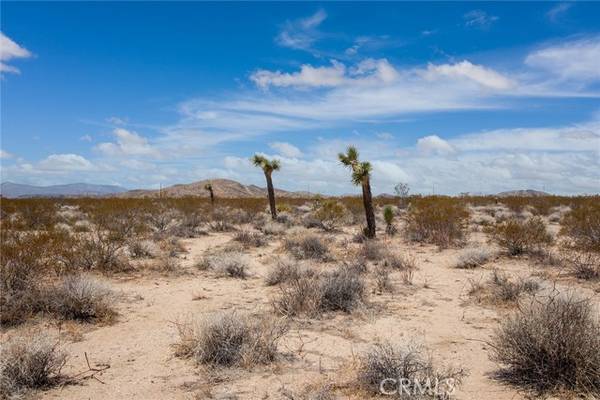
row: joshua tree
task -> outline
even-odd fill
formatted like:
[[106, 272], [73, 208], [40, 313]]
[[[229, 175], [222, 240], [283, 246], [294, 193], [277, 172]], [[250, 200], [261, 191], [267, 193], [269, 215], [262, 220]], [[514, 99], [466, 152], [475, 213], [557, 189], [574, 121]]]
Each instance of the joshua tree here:
[[278, 160], [269, 160], [263, 156], [257, 154], [253, 156], [252, 161], [254, 165], [261, 168], [264, 172], [267, 184], [268, 195], [269, 203], [272, 219], [276, 219], [277, 215], [276, 207], [275, 202], [275, 195], [272, 180], [272, 172], [280, 170], [280, 164]]
[[211, 183], [207, 183], [204, 187], [204, 189], [208, 191], [210, 195], [211, 206], [214, 206], [214, 195], [213, 188]]
[[367, 237], [374, 238], [376, 234], [376, 227], [370, 183], [370, 173], [372, 169], [370, 162], [360, 162], [358, 159], [359, 154], [355, 147], [349, 146], [346, 153], [339, 153], [338, 157], [341, 163], [346, 166], [351, 168], [352, 172], [352, 182], [356, 185], [361, 185], [362, 189], [362, 193], [363, 203], [365, 211], [367, 224], [367, 228], [365, 233]]
[[386, 233], [389, 235], [394, 235], [396, 232], [396, 228], [393, 222], [394, 222], [394, 212], [393, 208], [389, 205], [386, 205], [383, 210], [383, 214], [384, 220], [386, 224]]

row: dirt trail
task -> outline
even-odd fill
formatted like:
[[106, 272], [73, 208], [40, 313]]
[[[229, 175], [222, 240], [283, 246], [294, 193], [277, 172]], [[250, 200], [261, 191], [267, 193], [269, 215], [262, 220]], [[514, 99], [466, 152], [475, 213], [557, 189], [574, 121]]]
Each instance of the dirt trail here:
[[[66, 372], [72, 374], [86, 369], [84, 355], [86, 351], [94, 364], [109, 364], [111, 368], [96, 376], [103, 382], [92, 379], [42, 393], [42, 399], [177, 399], [208, 398], [209, 393], [216, 398], [280, 399], [283, 390], [300, 388], [308, 383], [330, 378], [343, 381], [351, 378], [348, 366], [357, 355], [377, 340], [388, 339], [400, 344], [416, 338], [428, 346], [434, 358], [443, 364], [449, 363], [469, 370], [469, 375], [455, 395], [455, 399], [522, 399], [514, 389], [501, 385], [488, 377], [497, 368], [488, 358], [488, 348], [481, 340], [488, 340], [501, 317], [497, 311], [465, 302], [469, 278], [477, 279], [491, 269], [471, 271], [450, 268], [460, 250], [437, 251], [434, 247], [409, 245], [396, 238], [387, 245], [401, 251], [409, 251], [415, 255], [419, 268], [412, 286], [403, 285], [399, 272], [390, 275], [397, 290], [394, 294], [370, 295], [371, 306], [363, 313], [293, 323], [281, 346], [284, 357], [274, 365], [250, 371], [230, 371], [219, 374], [221, 382], [210, 386], [202, 384], [210, 374], [194, 366], [191, 361], [174, 358], [172, 345], [177, 339], [176, 328], [171, 322], [221, 309], [255, 313], [270, 311], [270, 300], [277, 289], [265, 287], [263, 277], [273, 250], [279, 245], [275, 241], [268, 248], [251, 251], [253, 276], [246, 280], [217, 278], [203, 272], [175, 277], [162, 277], [110, 282], [115, 289], [123, 292], [126, 299], [119, 305], [120, 317], [115, 325], [96, 328], [85, 334], [82, 341], [66, 344], [66, 349], [71, 355]], [[232, 237], [227, 234], [212, 234], [206, 237], [184, 241], [189, 251], [183, 263], [188, 269], [209, 247], [225, 244]], [[359, 398], [347, 392], [347, 398]]]

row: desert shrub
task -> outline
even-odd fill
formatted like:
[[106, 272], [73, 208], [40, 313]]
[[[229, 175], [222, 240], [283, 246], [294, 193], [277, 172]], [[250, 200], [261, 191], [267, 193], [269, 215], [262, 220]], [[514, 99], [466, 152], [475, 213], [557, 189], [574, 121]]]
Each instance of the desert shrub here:
[[544, 302], [534, 301], [527, 307], [522, 307], [513, 315], [504, 320], [494, 337], [492, 351], [492, 359], [500, 364], [505, 368], [498, 373], [498, 377], [514, 384], [540, 392], [552, 392], [566, 389], [577, 392], [595, 395], [600, 394], [600, 326], [597, 313], [590, 301], [571, 295], [553, 297]]
[[212, 270], [221, 276], [226, 276], [236, 278], [245, 279], [248, 275], [247, 270], [248, 266], [248, 262], [244, 255], [238, 252], [232, 251], [225, 251], [205, 256], [197, 266], [201, 269], [208, 269]]
[[565, 236], [571, 241], [570, 246], [578, 250], [600, 252], [600, 201], [597, 197], [593, 197], [582, 202], [576, 205], [570, 212], [566, 213], [561, 222], [561, 234]]
[[285, 234], [286, 230], [286, 226], [277, 222], [269, 221], [265, 223], [264, 223], [260, 229], [265, 235], [270, 235], [277, 236]]
[[273, 286], [288, 282], [292, 280], [299, 279], [302, 275], [307, 276], [313, 274], [313, 270], [300, 266], [297, 261], [284, 258], [278, 260], [276, 264], [270, 269], [265, 279], [266, 286]]
[[215, 366], [238, 366], [251, 367], [257, 364], [266, 364], [271, 362], [276, 358], [278, 342], [285, 332], [285, 326], [266, 319], [251, 320], [250, 318], [232, 313], [220, 313], [208, 317], [200, 321], [178, 325], [180, 340], [176, 347], [176, 355], [184, 357], [191, 357], [201, 364], [207, 364]]
[[128, 243], [129, 252], [132, 258], [153, 258], [157, 255], [152, 242], [139, 240], [133, 240]]
[[113, 318], [116, 314], [113, 307], [115, 299], [115, 294], [108, 286], [84, 275], [77, 276], [68, 276], [64, 278], [61, 283], [54, 287], [49, 288], [45, 290], [44, 301], [48, 310], [62, 318], [72, 320], [76, 320], [90, 322], [106, 322]]
[[56, 342], [52, 342], [48, 336], [43, 334], [35, 334], [28, 336], [19, 336], [0, 344], [0, 399], [16, 399], [26, 395], [28, 391], [32, 389], [48, 387], [58, 382], [61, 370], [66, 361], [66, 354], [59, 349]]
[[530, 279], [523, 279], [511, 280], [507, 275], [494, 270], [492, 275], [485, 285], [478, 282], [471, 281], [470, 295], [475, 297], [478, 302], [483, 302], [491, 304], [514, 304], [525, 294], [534, 294], [540, 289], [540, 285], [538, 281]]
[[313, 216], [323, 229], [329, 231], [339, 228], [339, 226], [349, 223], [351, 220], [351, 215], [347, 208], [339, 201], [332, 199], [321, 202], [317, 209], [313, 214]]
[[326, 260], [330, 255], [329, 248], [324, 240], [318, 236], [313, 234], [299, 234], [291, 237], [287, 237], [284, 241], [284, 245], [285, 249], [298, 259], [317, 259]]
[[364, 390], [376, 395], [382, 394], [381, 388], [387, 393], [397, 398], [407, 399], [418, 398], [446, 399], [462, 381], [466, 375], [465, 370], [452, 367], [440, 368], [436, 367], [424, 348], [418, 345], [410, 344], [405, 347], [397, 347], [385, 342], [375, 345], [368, 351], [361, 355], [357, 373], [357, 384]]
[[388, 253], [386, 249], [382, 243], [374, 240], [366, 240], [363, 244], [360, 250], [360, 256], [370, 261], [379, 261], [383, 259]]
[[596, 280], [600, 279], [600, 254], [594, 252], [584, 251], [576, 251], [569, 249], [564, 252], [564, 254], [561, 259], [561, 263], [577, 278], [585, 280]]
[[283, 394], [286, 399], [293, 400], [333, 400], [337, 399], [334, 392], [334, 385], [330, 383], [321, 383], [317, 384], [311, 384], [306, 386], [299, 392], [292, 392], [284, 389]]
[[544, 248], [553, 242], [552, 236], [547, 230], [544, 222], [539, 216], [523, 221], [513, 218], [492, 227], [488, 230], [495, 242], [506, 250], [511, 255], [518, 255], [529, 252], [534, 252]]
[[401, 254], [393, 252], [387, 252], [383, 258], [382, 265], [391, 269], [404, 271], [409, 270], [413, 271], [418, 269], [415, 257], [410, 254]]
[[164, 233], [177, 223], [177, 219], [181, 216], [177, 211], [178, 210], [170, 209], [165, 206], [160, 206], [158, 210], [154, 210], [148, 213], [145, 217], [150, 228], [154, 233], [160, 234]]
[[166, 255], [160, 257], [153, 263], [149, 264], [151, 270], [158, 272], [165, 275], [170, 275], [174, 276], [179, 275], [183, 275], [185, 272], [180, 263], [178, 258]]
[[492, 256], [492, 252], [488, 248], [482, 247], [471, 247], [473, 248], [468, 248], [461, 251], [456, 262], [455, 267], [463, 269], [470, 269], [479, 267], [489, 261]]
[[52, 199], [33, 198], [31, 199], [24, 199], [19, 201], [18, 211], [23, 230], [48, 230], [58, 221], [57, 206], [56, 200]]
[[393, 286], [389, 278], [389, 269], [382, 266], [378, 266], [374, 269], [373, 274], [375, 282], [375, 289], [378, 293], [389, 292], [393, 292]]
[[246, 230], [242, 230], [237, 232], [234, 236], [233, 240], [237, 241], [246, 247], [259, 247], [266, 246], [267, 242], [264, 236], [257, 232], [251, 232]]
[[428, 197], [426, 198], [417, 198], [412, 200], [406, 217], [405, 233], [410, 240], [435, 244], [441, 247], [447, 247], [463, 243], [466, 237], [469, 214], [465, 206], [460, 200], [447, 197]]
[[355, 271], [342, 266], [331, 272], [319, 274], [306, 274], [290, 280], [280, 288], [280, 296], [274, 300], [273, 304], [276, 311], [287, 316], [294, 316], [304, 314], [313, 317], [317, 316], [326, 311], [338, 311], [351, 312], [363, 303], [365, 296], [365, 283], [361, 275]]

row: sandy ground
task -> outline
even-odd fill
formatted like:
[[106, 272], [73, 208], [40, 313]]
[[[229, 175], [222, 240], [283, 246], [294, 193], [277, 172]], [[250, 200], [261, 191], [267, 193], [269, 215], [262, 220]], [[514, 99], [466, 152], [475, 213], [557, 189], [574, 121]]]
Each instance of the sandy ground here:
[[[389, 248], [414, 255], [419, 268], [411, 285], [403, 284], [399, 272], [391, 275], [396, 291], [392, 294], [369, 294], [369, 305], [364, 311], [353, 314], [332, 314], [319, 319], [294, 321], [280, 346], [282, 356], [274, 364], [249, 371], [240, 369], [213, 371], [196, 366], [193, 361], [174, 357], [173, 346], [178, 338], [175, 322], [188, 320], [218, 310], [236, 310], [241, 313], [272, 313], [271, 300], [279, 289], [265, 286], [264, 277], [276, 254], [281, 252], [279, 240], [275, 239], [266, 247], [247, 251], [252, 260], [251, 277], [245, 280], [216, 277], [209, 272], [195, 270], [193, 265], [207, 249], [227, 243], [233, 238], [231, 233], [213, 233], [205, 237], [183, 240], [188, 252], [182, 256], [182, 269], [188, 273], [177, 276], [152, 275], [133, 278], [121, 277], [104, 278], [122, 296], [118, 304], [119, 317], [114, 324], [106, 326], [75, 326], [81, 337], [76, 342], [64, 335], [64, 347], [71, 356], [64, 372], [71, 376], [86, 370], [85, 352], [93, 366], [110, 365], [108, 369], [89, 379], [38, 393], [42, 399], [201, 399], [205, 398], [280, 399], [289, 391], [297, 391], [308, 384], [328, 381], [345, 382], [352, 380], [352, 366], [360, 353], [379, 339], [401, 344], [416, 340], [426, 345], [437, 362], [465, 368], [470, 373], [455, 395], [455, 399], [522, 399], [524, 395], [492, 379], [490, 375], [498, 368], [488, 357], [489, 347], [481, 341], [488, 341], [507, 310], [474, 304], [467, 295], [470, 279], [480, 280], [495, 268], [524, 276], [530, 276], [536, 270], [524, 260], [502, 258], [476, 270], [463, 270], [452, 268], [460, 249], [438, 251], [435, 247], [406, 243], [399, 237], [381, 239]], [[355, 392], [342, 388], [338, 393], [341, 398], [360, 398]], [[481, 233], [474, 233], [469, 240], [481, 244], [486, 240]]]

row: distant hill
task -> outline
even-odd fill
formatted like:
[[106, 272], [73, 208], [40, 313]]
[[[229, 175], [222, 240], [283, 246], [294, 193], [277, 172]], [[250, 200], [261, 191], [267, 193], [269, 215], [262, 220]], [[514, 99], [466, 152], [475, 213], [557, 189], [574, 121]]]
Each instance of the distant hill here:
[[[132, 197], [136, 198], [155, 197], [161, 195], [165, 197], [182, 197], [189, 196], [208, 197], [209, 193], [205, 188], [206, 183], [211, 183], [216, 198], [245, 198], [262, 197], [267, 195], [267, 188], [262, 188], [255, 185], [244, 185], [236, 181], [225, 179], [212, 179], [199, 181], [187, 184], [179, 184], [167, 187], [160, 190], [145, 190], [139, 189], [117, 194], [118, 197]], [[311, 197], [315, 195], [308, 192], [292, 192], [279, 189], [275, 189], [276, 197]]]
[[535, 197], [548, 196], [551, 194], [541, 191], [540, 191], [528, 189], [526, 190], [518, 190], [501, 192], [496, 195], [496, 196], [501, 197], [522, 196], [520, 197]]
[[106, 185], [100, 185], [81, 183], [67, 184], [63, 185], [39, 186], [20, 184], [9, 182], [5, 182], [0, 185], [0, 194], [5, 197], [10, 198], [33, 197], [69, 197], [92, 196], [102, 196], [125, 192], [128, 190], [120, 186]]

